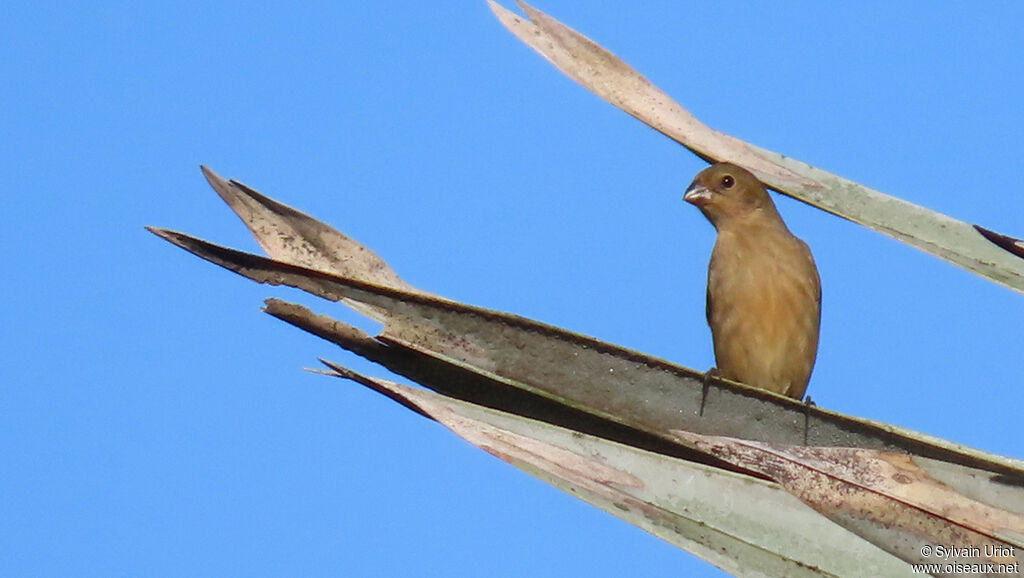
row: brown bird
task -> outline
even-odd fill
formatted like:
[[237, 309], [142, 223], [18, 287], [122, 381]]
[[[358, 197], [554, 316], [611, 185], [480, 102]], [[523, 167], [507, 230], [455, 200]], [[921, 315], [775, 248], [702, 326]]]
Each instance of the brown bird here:
[[821, 291], [819, 274], [808, 246], [789, 231], [762, 183], [746, 169], [727, 163], [717, 163], [700, 172], [686, 191], [684, 200], [698, 207], [717, 230], [717, 238], [709, 263], [706, 312], [713, 339], [717, 370], [723, 377], [799, 399], [803, 397], [815, 362], [819, 336]]

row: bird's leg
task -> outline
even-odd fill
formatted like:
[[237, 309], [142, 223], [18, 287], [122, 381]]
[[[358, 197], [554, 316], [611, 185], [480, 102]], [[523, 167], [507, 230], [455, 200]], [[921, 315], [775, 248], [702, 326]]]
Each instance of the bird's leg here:
[[704, 373], [702, 381], [702, 397], [699, 412], [699, 416], [703, 417], [706, 399], [709, 389], [711, 380], [720, 377], [720, 373], [717, 367], [713, 367]]
[[809, 420], [810, 416], [810, 408], [816, 406], [812, 399], [810, 395], [807, 395], [804, 400], [804, 427], [804, 445], [807, 446], [808, 444]]

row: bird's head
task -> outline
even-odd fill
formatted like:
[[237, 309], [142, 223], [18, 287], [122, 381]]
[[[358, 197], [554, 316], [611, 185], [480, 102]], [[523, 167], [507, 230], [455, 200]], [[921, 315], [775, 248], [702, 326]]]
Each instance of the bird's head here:
[[738, 222], [761, 216], [772, 218], [779, 218], [774, 204], [761, 182], [746, 169], [729, 163], [717, 163], [701, 171], [695, 178], [684, 194], [684, 200], [698, 207], [717, 229], [724, 223], [731, 221]]

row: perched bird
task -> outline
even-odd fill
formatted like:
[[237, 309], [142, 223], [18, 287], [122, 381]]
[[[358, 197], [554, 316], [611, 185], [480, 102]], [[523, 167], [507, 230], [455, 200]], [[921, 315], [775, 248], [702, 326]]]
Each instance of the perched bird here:
[[698, 207], [716, 229], [717, 237], [709, 263], [706, 312], [712, 334], [718, 374], [723, 377], [799, 399], [803, 397], [816, 359], [819, 335], [821, 291], [819, 274], [808, 246], [789, 231], [762, 183], [746, 169], [727, 163], [717, 163], [700, 172], [686, 191], [684, 200]]

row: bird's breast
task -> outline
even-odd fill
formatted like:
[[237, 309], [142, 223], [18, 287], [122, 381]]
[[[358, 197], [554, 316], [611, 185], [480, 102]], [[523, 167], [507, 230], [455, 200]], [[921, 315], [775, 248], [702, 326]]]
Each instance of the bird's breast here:
[[720, 230], [712, 255], [708, 279], [708, 320], [712, 330], [718, 368], [725, 377], [795, 397], [801, 397], [813, 367], [817, 346], [820, 315], [820, 284], [810, 253], [800, 240], [783, 230], [737, 235]]

